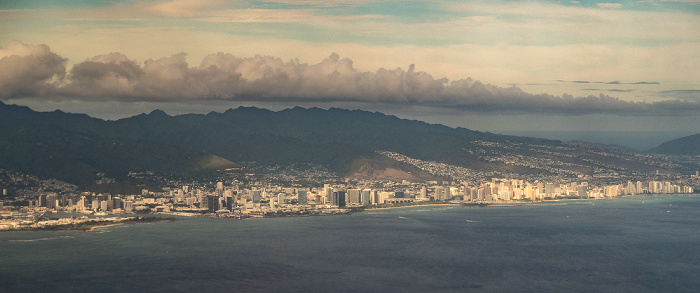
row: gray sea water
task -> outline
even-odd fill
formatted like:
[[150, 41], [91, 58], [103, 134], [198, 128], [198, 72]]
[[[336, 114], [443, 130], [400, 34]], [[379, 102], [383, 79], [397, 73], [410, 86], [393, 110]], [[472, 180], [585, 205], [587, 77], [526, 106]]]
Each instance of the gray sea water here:
[[383, 210], [372, 210], [352, 215], [241, 220], [190, 218], [181, 221], [113, 226], [99, 229], [95, 232], [16, 232], [0, 233], [0, 291], [7, 292], [375, 292], [700, 292], [700, 197], [676, 196], [646, 196], [593, 201], [570, 201], [507, 207], [424, 206]]

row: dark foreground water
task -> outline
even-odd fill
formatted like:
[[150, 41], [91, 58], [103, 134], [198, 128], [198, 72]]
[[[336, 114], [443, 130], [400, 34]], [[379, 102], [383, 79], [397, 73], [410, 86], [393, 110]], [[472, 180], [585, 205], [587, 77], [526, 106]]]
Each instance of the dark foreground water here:
[[186, 219], [182, 221], [114, 226], [100, 229], [96, 232], [20, 232], [0, 233], [0, 292], [192, 292], [203, 291], [232, 292], [622, 292], [700, 292], [700, 197], [663, 196], [591, 201], [573, 201], [510, 207], [488, 207], [431, 206], [369, 211], [343, 216], [238, 220], [216, 219]]

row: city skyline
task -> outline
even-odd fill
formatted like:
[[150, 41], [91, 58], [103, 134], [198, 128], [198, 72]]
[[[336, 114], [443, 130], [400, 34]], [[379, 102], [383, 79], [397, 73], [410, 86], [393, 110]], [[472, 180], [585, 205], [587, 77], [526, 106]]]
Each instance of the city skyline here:
[[503, 1], [488, 3], [471, 2], [351, 1], [176, 1], [63, 1], [50, 4], [34, 1], [0, 4], [2, 18], [0, 100], [44, 111], [59, 109], [113, 120], [161, 108], [171, 114], [217, 112], [243, 105], [278, 110], [294, 106], [339, 107], [379, 111], [406, 118], [485, 131], [588, 131], [592, 130], [697, 132], [700, 121], [700, 60], [695, 52], [700, 51], [700, 5], [695, 1], [623, 1], [612, 3], [585, 1]]

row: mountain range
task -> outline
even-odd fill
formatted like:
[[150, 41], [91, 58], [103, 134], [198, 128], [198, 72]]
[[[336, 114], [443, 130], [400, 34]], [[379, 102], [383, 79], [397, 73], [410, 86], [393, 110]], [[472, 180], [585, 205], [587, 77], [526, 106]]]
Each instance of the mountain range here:
[[[190, 173], [235, 166], [235, 162], [255, 162], [268, 165], [279, 165], [300, 163], [322, 165], [342, 176], [370, 179], [436, 180], [450, 174], [430, 171], [425, 162], [454, 166], [473, 173], [565, 176], [609, 172], [646, 172], [659, 169], [661, 164], [624, 148], [583, 142], [572, 142], [494, 134], [398, 118], [394, 116], [360, 110], [305, 108], [298, 107], [275, 112], [253, 107], [241, 107], [220, 113], [190, 114], [171, 116], [160, 110], [114, 121], [101, 120], [84, 114], [73, 114], [60, 111], [38, 112], [22, 106], [0, 103], [0, 168], [7, 168], [84, 185], [100, 171], [116, 177], [123, 176], [130, 171], [152, 171], [170, 173]], [[667, 147], [658, 151], [674, 149]]]
[[657, 147], [650, 150], [650, 152], [664, 154], [683, 155], [696, 156], [700, 156], [700, 133], [676, 139], [663, 143]]

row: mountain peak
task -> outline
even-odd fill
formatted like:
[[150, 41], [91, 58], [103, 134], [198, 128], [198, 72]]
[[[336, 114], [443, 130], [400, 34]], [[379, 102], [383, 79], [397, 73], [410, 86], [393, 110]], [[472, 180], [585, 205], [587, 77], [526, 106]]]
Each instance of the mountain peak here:
[[151, 111], [147, 116], [152, 117], [161, 118], [165, 118], [172, 117], [165, 112], [159, 109], [154, 109], [156, 110]]

